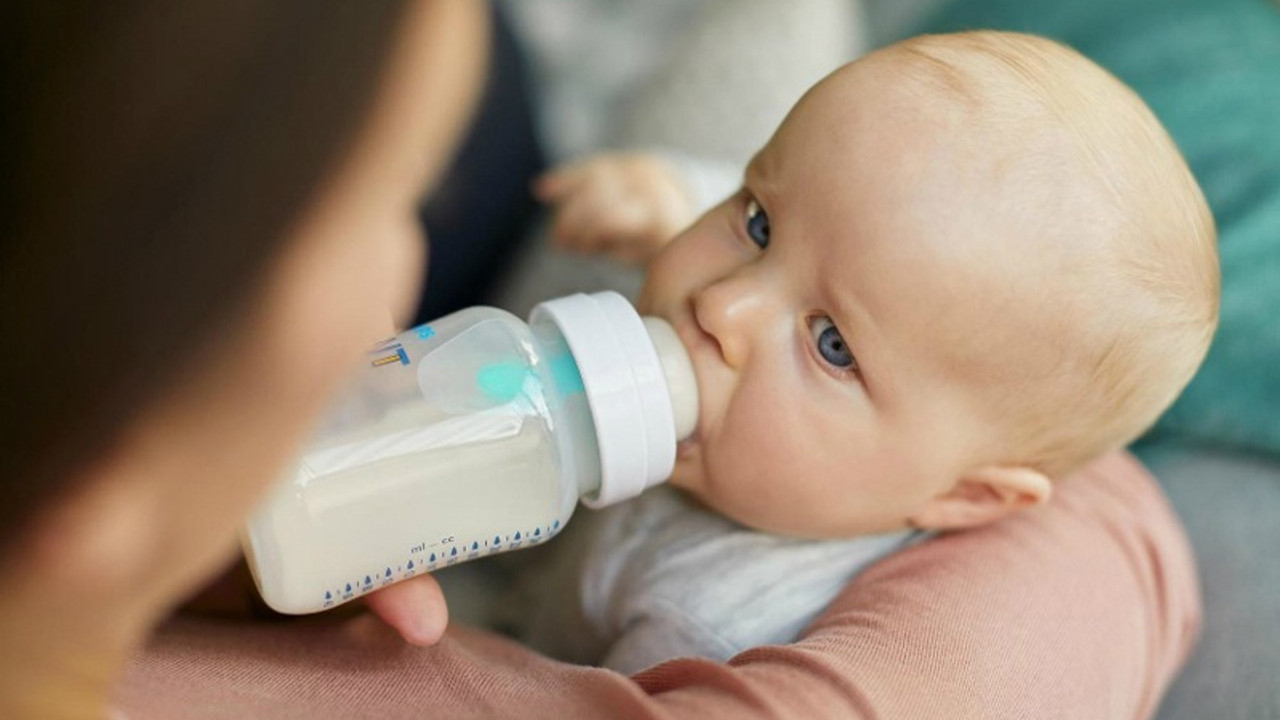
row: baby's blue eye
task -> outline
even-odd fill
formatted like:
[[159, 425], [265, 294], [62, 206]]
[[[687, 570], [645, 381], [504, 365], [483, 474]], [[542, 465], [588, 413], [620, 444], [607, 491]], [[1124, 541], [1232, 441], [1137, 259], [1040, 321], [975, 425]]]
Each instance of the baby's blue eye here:
[[811, 328], [820, 357], [832, 366], [843, 369], [857, 369], [856, 361], [848, 345], [830, 319], [826, 317], [817, 317], [812, 321]]
[[763, 249], [767, 247], [769, 243], [770, 230], [768, 217], [756, 200], [752, 199], [747, 204], [744, 215], [747, 235], [759, 248]]

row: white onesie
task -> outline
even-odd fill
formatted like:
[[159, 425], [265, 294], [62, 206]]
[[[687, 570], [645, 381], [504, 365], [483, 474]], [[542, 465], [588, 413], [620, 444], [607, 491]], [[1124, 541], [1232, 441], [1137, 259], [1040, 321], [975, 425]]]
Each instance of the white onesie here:
[[607, 667], [629, 674], [671, 658], [694, 655], [723, 661], [749, 647], [792, 642], [859, 570], [922, 534], [907, 531], [839, 540], [797, 540], [751, 530], [700, 507], [672, 487], [658, 487], [636, 499], [599, 512], [581, 511], [564, 534], [544, 550], [552, 555], [544, 567], [522, 579], [524, 597], [516, 636], [531, 647], [560, 660]]

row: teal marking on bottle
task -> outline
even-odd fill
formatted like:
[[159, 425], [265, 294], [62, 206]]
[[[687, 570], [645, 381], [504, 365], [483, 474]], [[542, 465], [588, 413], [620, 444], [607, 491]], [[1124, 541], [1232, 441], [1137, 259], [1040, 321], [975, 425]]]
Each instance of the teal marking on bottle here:
[[567, 395], [583, 392], [584, 386], [579, 370], [572, 356], [568, 353], [551, 358], [550, 367], [553, 380], [562, 393]]
[[414, 330], [418, 339], [425, 340], [431, 338], [436, 334], [429, 324], [424, 324], [415, 328]]
[[[476, 377], [477, 386], [484, 396], [494, 402], [503, 403], [512, 401], [524, 391], [527, 379], [532, 375], [532, 371], [528, 366], [518, 362], [501, 362], [488, 365], [480, 369]], [[584, 386], [579, 370], [572, 356], [567, 353], [550, 359], [549, 366], [552, 381], [562, 394], [569, 395], [584, 392]]]
[[494, 363], [483, 368], [477, 373], [476, 382], [480, 390], [488, 399], [501, 403], [508, 402], [516, 398], [522, 391], [526, 378], [530, 373], [528, 367], [520, 363], [508, 362], [506, 363]]

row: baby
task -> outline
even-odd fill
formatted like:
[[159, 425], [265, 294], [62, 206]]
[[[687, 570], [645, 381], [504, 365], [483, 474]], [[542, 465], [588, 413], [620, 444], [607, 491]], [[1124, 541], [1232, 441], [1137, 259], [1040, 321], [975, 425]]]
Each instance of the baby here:
[[652, 262], [640, 304], [644, 312], [668, 317], [689, 349], [702, 396], [698, 431], [681, 446], [670, 486], [580, 521], [581, 528], [557, 544], [554, 570], [538, 579], [544, 594], [522, 635], [529, 643], [564, 659], [634, 671], [670, 657], [692, 655], [724, 659], [749, 646], [791, 641], [860, 568], [917, 537], [983, 525], [1046, 501], [1056, 480], [1140, 435], [1175, 398], [1204, 358], [1217, 321], [1219, 280], [1213, 223], [1203, 196], [1173, 142], [1139, 98], [1108, 73], [1065, 46], [1027, 35], [981, 32], [912, 38], [838, 69], [804, 96], [746, 170], [743, 188], [665, 246]]

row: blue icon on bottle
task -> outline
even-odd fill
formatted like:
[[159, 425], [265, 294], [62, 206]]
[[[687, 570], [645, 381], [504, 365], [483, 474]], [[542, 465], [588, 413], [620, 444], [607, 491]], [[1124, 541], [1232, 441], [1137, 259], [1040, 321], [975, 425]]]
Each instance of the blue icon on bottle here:
[[413, 570], [414, 568], [414, 561], [410, 560], [407, 565], [407, 569], [409, 570]]

